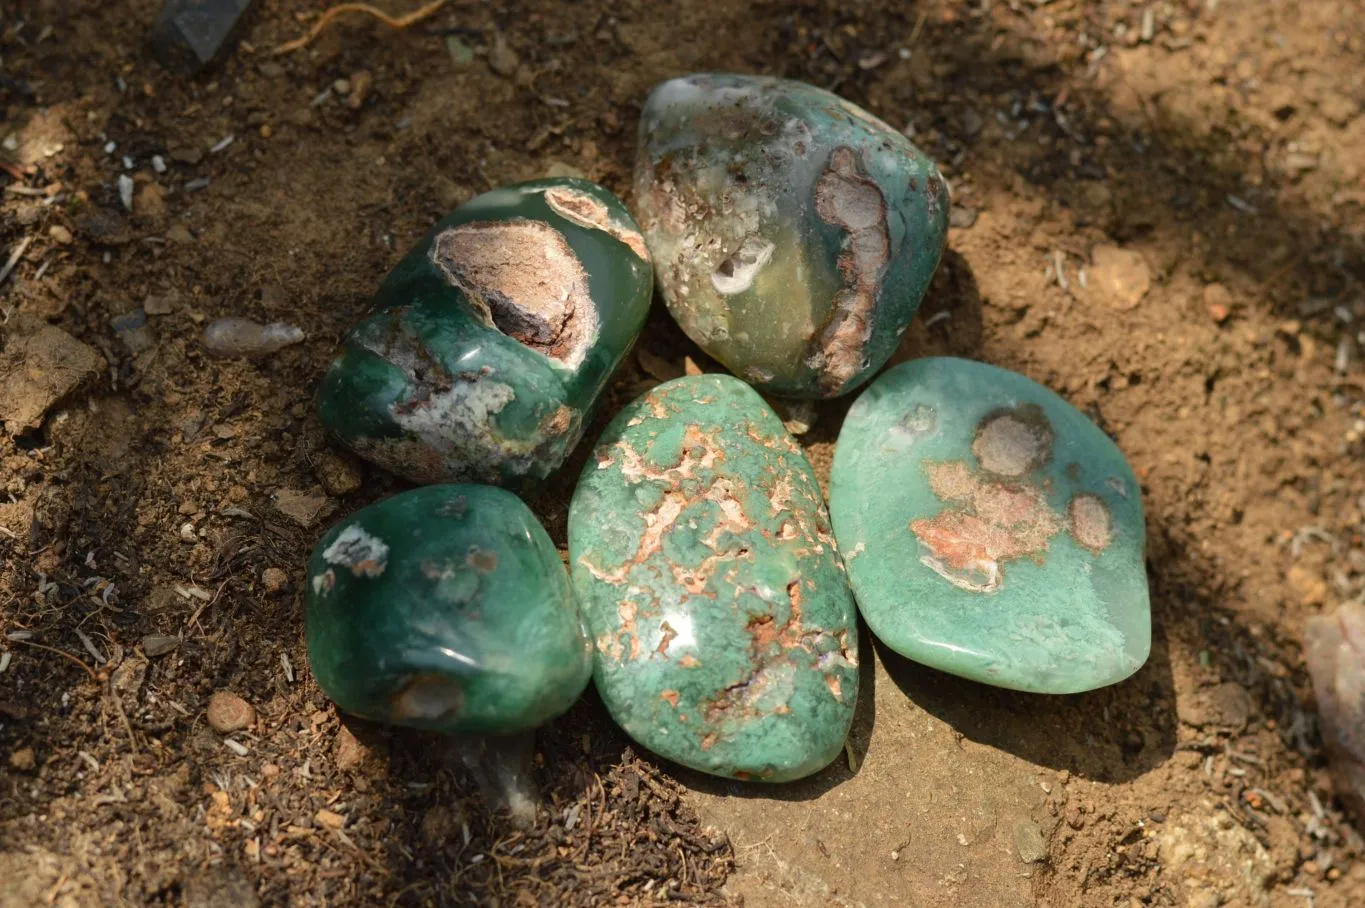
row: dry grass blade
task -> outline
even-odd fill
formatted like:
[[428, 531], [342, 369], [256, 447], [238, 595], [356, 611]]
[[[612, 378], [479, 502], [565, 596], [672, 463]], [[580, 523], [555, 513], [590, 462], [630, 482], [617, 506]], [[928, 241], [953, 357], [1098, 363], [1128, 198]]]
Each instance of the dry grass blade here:
[[63, 657], [79, 666], [95, 683], [99, 684], [99, 677], [94, 670], [77, 657], [60, 649], [24, 639], [15, 639], [11, 642], [16, 642]]
[[343, 3], [327, 9], [306, 35], [276, 47], [271, 51], [271, 55], [284, 55], [306, 47], [314, 40], [336, 19], [346, 14], [355, 13], [365, 14], [378, 19], [392, 28], [397, 29], [407, 28], [433, 15], [447, 4], [450, 0], [435, 0], [411, 13], [396, 18], [372, 6], [362, 3]]

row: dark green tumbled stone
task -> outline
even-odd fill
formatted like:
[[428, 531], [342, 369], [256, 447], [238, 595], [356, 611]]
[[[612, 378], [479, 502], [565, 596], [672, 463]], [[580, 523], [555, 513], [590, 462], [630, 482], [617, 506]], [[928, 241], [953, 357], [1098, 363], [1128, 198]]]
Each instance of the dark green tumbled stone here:
[[664, 757], [705, 772], [734, 778], [783, 781], [807, 776], [839, 755], [851, 722], [858, 691], [855, 609], [811, 466], [776, 416], [749, 385], [727, 375], [704, 375], [667, 382], [627, 406], [607, 428], [575, 491], [568, 520], [572, 579], [596, 644], [595, 680], [612, 717], [637, 741]]
[[642, 237], [626, 209], [606, 189], [584, 180], [556, 178], [497, 189], [469, 201], [434, 227], [385, 280], [376, 297], [376, 311], [350, 333], [323, 381], [318, 404], [323, 425], [354, 451], [384, 468], [418, 482], [475, 481], [514, 486], [545, 478], [558, 468], [579, 439], [588, 411], [641, 329], [650, 301], [653, 273]]
[[567, 709], [585, 688], [591, 673], [591, 647], [556, 548], [529, 509], [512, 493], [486, 485], [438, 485], [410, 491], [364, 508], [332, 527], [319, 542], [309, 562], [306, 610], [307, 645], [313, 673], [323, 691], [345, 711], [379, 721], [451, 733], [508, 734], [533, 728]]
[[773, 395], [829, 398], [850, 392], [872, 376], [889, 358], [917, 308], [947, 243], [949, 193], [936, 167], [906, 137], [860, 107], [812, 85], [768, 77], [705, 73], [669, 80], [656, 87], [642, 108], [635, 176], [635, 201], [667, 307], [689, 337], [734, 373]]

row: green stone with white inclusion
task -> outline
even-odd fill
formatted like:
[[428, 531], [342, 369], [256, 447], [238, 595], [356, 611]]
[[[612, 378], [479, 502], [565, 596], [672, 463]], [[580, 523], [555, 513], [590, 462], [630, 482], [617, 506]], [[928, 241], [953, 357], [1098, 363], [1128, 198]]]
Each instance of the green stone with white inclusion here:
[[524, 489], [554, 473], [573, 449], [601, 392], [642, 328], [651, 299], [652, 269], [642, 235], [621, 202], [605, 188], [581, 179], [553, 178], [499, 188], [472, 199], [434, 227], [395, 267], [377, 293], [374, 312], [351, 331], [323, 380], [317, 403], [321, 421], [343, 444], [379, 466], [417, 482], [475, 481]]
[[902, 364], [881, 375], [850, 409], [838, 439], [829, 488], [832, 519], [860, 610], [873, 633], [890, 648], [915, 661], [988, 684], [1040, 693], [1073, 693], [1112, 684], [1130, 676], [1144, 664], [1150, 651], [1150, 608], [1145, 566], [1145, 532], [1139, 485], [1118, 447], [1090, 420], [1051, 391], [1018, 374], [973, 361], [931, 357]]
[[735, 374], [773, 395], [821, 399], [847, 394], [866, 382], [889, 358], [918, 307], [947, 243], [949, 192], [935, 165], [901, 133], [844, 98], [802, 82], [758, 76], [703, 72], [667, 81], [654, 88], [641, 113], [635, 177], [635, 202], [667, 308], [690, 338]]
[[817, 772], [840, 754], [853, 716], [858, 691], [856, 611], [830, 529], [819, 487], [807, 459], [777, 417], [750, 386], [728, 375], [686, 377], [658, 386], [624, 408], [604, 432], [573, 496], [568, 525], [572, 579], [596, 645], [595, 682], [612, 716], [636, 741], [665, 758], [722, 777], [780, 782]]
[[586, 687], [591, 674], [591, 647], [557, 550], [531, 511], [512, 493], [487, 485], [436, 485], [409, 491], [368, 506], [334, 525], [320, 540], [309, 561], [305, 619], [308, 652], [313, 674], [322, 690], [347, 712], [378, 721], [450, 733], [502, 735], [529, 730], [568, 709]]

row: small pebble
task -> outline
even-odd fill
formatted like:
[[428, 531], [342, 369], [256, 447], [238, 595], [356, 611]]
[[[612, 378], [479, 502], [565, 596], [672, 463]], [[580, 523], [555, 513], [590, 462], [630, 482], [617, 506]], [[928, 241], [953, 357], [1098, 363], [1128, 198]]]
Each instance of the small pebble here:
[[49, 236], [56, 242], [61, 245], [68, 245], [73, 242], [73, 236], [69, 229], [59, 224], [54, 224], [49, 229]]
[[245, 729], [254, 724], [256, 716], [254, 708], [242, 698], [233, 693], [220, 691], [211, 697], [207, 706], [206, 717], [211, 728], [220, 733], [224, 734]]
[[963, 229], [968, 229], [974, 225], [978, 217], [978, 213], [977, 209], [963, 206], [953, 206], [950, 210], [950, 226], [954, 228]]
[[1015, 829], [1015, 844], [1017, 856], [1021, 862], [1026, 864], [1037, 863], [1045, 860], [1048, 854], [1046, 842], [1038, 825], [1032, 821], [1026, 820], [1020, 822]]
[[192, 522], [185, 522], [179, 529], [179, 535], [183, 542], [192, 544], [197, 542], [196, 528]]
[[146, 313], [139, 309], [112, 317], [108, 322], [118, 338], [131, 353], [136, 354], [145, 351], [154, 344], [155, 339], [148, 325]]
[[446, 37], [446, 48], [452, 62], [456, 67], [466, 67], [474, 61], [474, 51], [461, 39], [453, 34]]
[[289, 580], [288, 574], [283, 570], [277, 567], [269, 567], [262, 574], [262, 579], [266, 592], [272, 595], [280, 593], [288, 586]]
[[1210, 283], [1203, 289], [1203, 299], [1209, 313], [1216, 323], [1221, 324], [1230, 317], [1233, 298], [1229, 290], [1223, 285], [1216, 283]]
[[280, 322], [263, 325], [247, 319], [235, 317], [224, 317], [212, 321], [205, 330], [203, 338], [205, 348], [211, 355], [223, 357], [254, 357], [268, 355], [304, 340], [305, 333], [295, 326]]
[[353, 74], [350, 83], [350, 92], [346, 100], [346, 105], [352, 109], [359, 109], [367, 98], [374, 82], [374, 76], [368, 71], [362, 70]]
[[296, 490], [284, 488], [277, 489], [273, 496], [275, 509], [303, 527], [309, 527], [329, 506], [328, 498], [320, 489], [315, 487], [305, 490]]
[[349, 459], [331, 451], [324, 451], [316, 458], [313, 471], [329, 495], [339, 496], [351, 493], [360, 487], [362, 479], [359, 469]]
[[164, 158], [160, 155], [153, 155], [151, 159], [151, 164], [154, 171], [159, 174], [165, 173], [168, 168]]
[[15, 751], [10, 755], [9, 764], [12, 769], [22, 772], [30, 772], [34, 770], [36, 766], [36, 759], [34, 751], [31, 747], [25, 747]]
[[335, 761], [338, 769], [348, 771], [358, 767], [364, 760], [368, 750], [359, 741], [349, 729], [343, 726], [337, 734], [335, 742]]
[[519, 64], [519, 58], [515, 51], [511, 49], [502, 33], [495, 34], [493, 45], [489, 52], [488, 58], [490, 67], [496, 73], [503, 76], [510, 76], [515, 72]]
[[166, 235], [166, 239], [171, 242], [181, 245], [191, 244], [195, 241], [195, 237], [185, 226], [177, 224], [168, 229]]
[[133, 180], [130, 176], [123, 174], [118, 177], [117, 183], [119, 196], [124, 208], [130, 212], [133, 210], [133, 201], [135, 185]]
[[345, 825], [345, 817], [327, 809], [323, 808], [318, 810], [315, 816], [315, 820], [321, 825], [328, 828], [339, 830]]
[[144, 653], [149, 657], [155, 657], [167, 654], [177, 648], [180, 642], [177, 637], [158, 634], [152, 634], [143, 637], [141, 642]]
[[148, 315], [153, 315], [157, 316], [170, 314], [178, 302], [177, 296], [173, 293], [160, 295], [149, 294], [143, 304], [143, 311]]

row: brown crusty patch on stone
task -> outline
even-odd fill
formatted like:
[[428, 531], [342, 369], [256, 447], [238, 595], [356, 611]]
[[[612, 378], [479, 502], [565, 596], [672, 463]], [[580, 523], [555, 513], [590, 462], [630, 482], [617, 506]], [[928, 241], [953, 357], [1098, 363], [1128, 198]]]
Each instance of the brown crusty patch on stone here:
[[981, 469], [975, 472], [965, 461], [926, 462], [923, 468], [932, 493], [950, 506], [934, 516], [912, 521], [909, 528], [921, 544], [921, 562], [958, 587], [972, 592], [991, 593], [1003, 586], [1005, 563], [1027, 557], [1042, 561], [1054, 536], [1068, 531], [1080, 546], [1098, 555], [1112, 542], [1112, 516], [1105, 501], [1092, 493], [1077, 493], [1070, 501], [1064, 518], [1046, 500], [1048, 485], [1034, 474], [1051, 459], [1056, 436], [1040, 407], [1033, 404], [991, 411], [980, 421], [972, 447]]
[[546, 202], [556, 213], [579, 226], [603, 231], [630, 248], [636, 256], [646, 262], [650, 262], [650, 256], [643, 237], [639, 232], [614, 220], [606, 204], [588, 194], [566, 187], [554, 187], [545, 190], [544, 197]]
[[836, 294], [830, 318], [819, 337], [816, 360], [821, 363], [821, 385], [830, 394], [837, 393], [862, 370], [864, 348], [872, 333], [877, 300], [890, 253], [886, 202], [878, 185], [864, 174], [855, 150], [841, 146], [831, 153], [828, 166], [816, 184], [816, 211], [824, 222], [843, 228], [846, 233], [845, 247], [838, 262], [845, 286]]
[[990, 412], [979, 422], [972, 444], [972, 450], [983, 470], [1001, 477], [1018, 478], [1045, 466], [1051, 460], [1055, 434], [1042, 408], [1035, 404], [1024, 404], [1017, 407], [1001, 409]]
[[936, 497], [958, 505], [932, 517], [913, 521], [909, 527], [924, 548], [921, 561], [958, 587], [973, 592], [993, 592], [1002, 586], [1004, 563], [1029, 556], [1040, 558], [1047, 552], [1051, 538], [1063, 530], [1063, 524], [1037, 487], [982, 479], [961, 462], [929, 463], [924, 468]]
[[473, 222], [452, 227], [436, 236], [429, 256], [450, 284], [462, 290], [479, 318], [487, 325], [550, 358], [576, 367], [598, 334], [598, 320], [585, 269], [563, 236], [544, 221], [520, 220]]
[[1068, 512], [1071, 534], [1079, 545], [1096, 555], [1100, 554], [1111, 543], [1113, 534], [1112, 517], [1107, 505], [1099, 496], [1087, 493], [1081, 493], [1072, 498], [1068, 506]]

